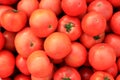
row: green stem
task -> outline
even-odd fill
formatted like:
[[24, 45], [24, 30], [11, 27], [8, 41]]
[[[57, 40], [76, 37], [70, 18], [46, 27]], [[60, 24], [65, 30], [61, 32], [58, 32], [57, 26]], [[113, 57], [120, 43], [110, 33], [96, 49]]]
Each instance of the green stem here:
[[68, 77], [64, 78], [61, 79], [63, 80], [72, 80]]
[[69, 32], [71, 31], [71, 28], [75, 25], [71, 22], [70, 22], [66, 24], [65, 25], [66, 31]]

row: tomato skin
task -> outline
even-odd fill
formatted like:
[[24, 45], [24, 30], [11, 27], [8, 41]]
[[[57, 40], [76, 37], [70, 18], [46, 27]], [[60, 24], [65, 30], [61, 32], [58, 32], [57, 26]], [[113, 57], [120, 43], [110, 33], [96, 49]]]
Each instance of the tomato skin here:
[[[61, 3], [62, 10], [68, 15], [71, 16], [78, 16], [84, 13], [86, 13], [84, 12], [88, 9], [87, 8], [86, 0], [62, 0]], [[72, 9], [73, 8], [75, 9]]]
[[118, 57], [117, 61], [116, 64], [117, 62], [118, 72], [120, 72], [120, 57]]
[[[9, 52], [11, 51], [5, 50], [1, 50], [0, 53], [0, 76], [1, 78], [5, 78], [11, 76], [14, 70], [15, 64], [15, 58], [13, 54], [14, 53]], [[4, 62], [4, 63], [3, 64], [3, 62]]]
[[[105, 36], [105, 33], [103, 33], [99, 35], [93, 37], [93, 36], [88, 35], [85, 33], [83, 33], [80, 37], [80, 39], [79, 39], [82, 44], [87, 48], [90, 48], [94, 45], [100, 43], [104, 40]], [[88, 42], [88, 40], [89, 40], [89, 41]]]
[[27, 66], [27, 61], [26, 63], [27, 59], [28, 58], [24, 58], [20, 55], [17, 55], [16, 60], [16, 66], [19, 70], [20, 72], [26, 75], [30, 75], [30, 73]]
[[105, 70], [109, 68], [115, 63], [116, 59], [116, 55], [114, 49], [109, 45], [105, 43], [100, 43], [98, 44], [97, 44], [90, 48], [88, 55], [89, 62], [92, 67], [97, 70]]
[[76, 42], [73, 42], [72, 45], [72, 49], [70, 53], [65, 57], [65, 60], [66, 64], [72, 67], [78, 67], [82, 66], [85, 62], [87, 58], [87, 51], [85, 47], [80, 43]]
[[53, 33], [46, 38], [44, 42], [44, 48], [48, 56], [53, 59], [62, 59], [68, 55], [70, 53], [71, 49], [71, 42], [69, 38], [65, 33], [59, 32], [55, 32]]
[[7, 11], [3, 13], [5, 14], [2, 14], [1, 20], [1, 24], [4, 29], [8, 31], [15, 32], [17, 32], [24, 28], [26, 24], [27, 20], [27, 14], [26, 16], [25, 12], [21, 11], [18, 11], [14, 9], [10, 10]]
[[[58, 20], [54, 12], [50, 10], [46, 9], [36, 9], [38, 10], [34, 10], [30, 17], [29, 21], [30, 27], [34, 33], [36, 35], [41, 38], [45, 38], [46, 37], [52, 33], [57, 29]], [[36, 22], [37, 20], [37, 24]]]
[[54, 73], [53, 78], [53, 80], [65, 80], [67, 79], [65, 78], [70, 78], [66, 80], [70, 80], [81, 80], [81, 77], [79, 73], [75, 68], [67, 66], [64, 66], [60, 68]]
[[39, 4], [39, 8], [42, 9], [49, 9], [53, 11], [56, 15], [58, 15], [62, 12], [61, 5], [61, 1], [59, 0], [41, 0]]
[[120, 80], [120, 74], [118, 74], [116, 78], [116, 80]]
[[5, 5], [10, 5], [14, 4], [19, 0], [0, 0], [0, 4]]
[[4, 36], [2, 32], [0, 32], [0, 50], [2, 50], [2, 48], [3, 48], [5, 44], [5, 40]]
[[0, 78], [0, 80], [12, 80], [12, 79], [8, 77], [9, 78]]
[[46, 52], [42, 50], [38, 50], [33, 52], [32, 52], [27, 59], [27, 65], [28, 69], [31, 74], [32, 75], [36, 77], [45, 77], [51, 74], [53, 70], [53, 65], [54, 64], [50, 63], [50, 61], [47, 55], [46, 56]]
[[120, 0], [107, 0], [115, 7], [120, 7]]
[[15, 40], [14, 43], [15, 41], [15, 46], [16, 50], [18, 53], [19, 54], [23, 57], [26, 58], [34, 51], [37, 50], [44, 48], [42, 47], [43, 45], [43, 41], [44, 40], [40, 39], [33, 34], [32, 30], [28, 27], [25, 28], [16, 34]]
[[106, 20], [100, 13], [93, 11], [89, 12], [83, 17], [83, 18], [81, 22], [81, 24], [83, 32], [84, 32], [89, 35], [92, 36], [96, 36], [101, 34], [105, 32], [106, 27], [107, 23], [106, 25]]
[[35, 10], [39, 8], [39, 4], [38, 0], [22, 0], [18, 2], [17, 6], [17, 10], [21, 10], [25, 12], [26, 12], [27, 16], [30, 17], [31, 13]]
[[110, 5], [109, 1], [105, 0], [96, 0], [92, 2], [91, 2], [88, 7], [88, 11], [94, 11], [98, 12], [106, 18], [106, 20], [109, 20], [111, 17], [113, 13], [113, 8], [111, 4]]
[[3, 13], [8, 10], [12, 9], [12, 7], [4, 5], [0, 5], [0, 27], [1, 25], [1, 18]]
[[97, 71], [93, 73], [93, 74], [90, 78], [90, 80], [114, 80], [113, 76], [110, 74], [106, 72], [101, 71]]
[[110, 26], [112, 31], [117, 34], [120, 35], [120, 26], [119, 28], [120, 23], [119, 18], [120, 20], [120, 11], [118, 11], [114, 13], [110, 21]]
[[15, 80], [31, 80], [31, 77], [27, 75], [21, 74], [19, 74], [15, 76], [14, 79]]
[[59, 20], [58, 25], [58, 32], [62, 32], [67, 34], [71, 40], [71, 41], [75, 41], [76, 40], [80, 37], [82, 33], [80, 20], [76, 17], [72, 17], [67, 15], [65, 15]]

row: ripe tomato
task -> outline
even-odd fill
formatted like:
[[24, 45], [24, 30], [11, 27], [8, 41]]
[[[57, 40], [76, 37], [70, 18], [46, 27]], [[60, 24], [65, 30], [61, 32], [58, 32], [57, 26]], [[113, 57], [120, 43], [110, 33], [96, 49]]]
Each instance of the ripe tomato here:
[[119, 36], [115, 34], [109, 34], [107, 35], [106, 35], [105, 39], [105, 43], [106, 43], [112, 46], [116, 52], [116, 56], [119, 57], [120, 57], [120, 36]]
[[9, 78], [0, 78], [0, 80], [12, 80], [12, 79], [8, 77]]
[[61, 0], [41, 0], [39, 4], [39, 8], [42, 9], [49, 9], [53, 11], [56, 15], [58, 15], [62, 12], [61, 5]]
[[27, 75], [21, 74], [17, 74], [14, 78], [14, 80], [31, 80], [31, 77]]
[[1, 25], [1, 17], [4, 12], [8, 10], [12, 9], [12, 7], [4, 5], [0, 5], [0, 27]]
[[117, 62], [118, 72], [120, 72], [120, 57], [118, 57], [117, 61], [116, 64]]
[[5, 44], [5, 39], [2, 32], [0, 32], [0, 49], [1, 51], [4, 46]]
[[5, 14], [2, 14], [1, 19], [1, 24], [4, 29], [8, 31], [15, 32], [17, 32], [21, 30], [21, 28], [22, 30], [24, 26], [25, 27], [27, 20], [27, 15], [22, 11], [20, 11], [13, 9], [12, 10], [8, 10], [3, 13]]
[[[90, 48], [94, 45], [100, 43], [104, 40], [105, 36], [105, 33], [103, 33], [99, 35], [95, 36], [91, 36], [85, 33], [83, 33], [80, 37], [80, 39], [79, 39], [82, 44], [87, 48]], [[89, 41], [88, 42], [88, 40], [89, 40]]]
[[44, 42], [44, 48], [47, 53], [47, 55], [53, 59], [62, 59], [68, 55], [70, 53], [71, 49], [71, 42], [68, 36], [64, 33], [59, 32], [55, 32], [53, 33], [46, 38]]
[[88, 11], [94, 11], [98, 12], [103, 15], [106, 19], [107, 20], [109, 20], [111, 17], [113, 13], [113, 8], [111, 3], [110, 5], [110, 2], [106, 0], [96, 0], [92, 2], [91, 2], [88, 7]]
[[45, 51], [41, 50], [37, 50], [33, 52], [32, 52], [27, 59], [27, 65], [28, 69], [31, 74], [32, 75], [36, 77], [45, 77], [51, 74], [53, 70], [53, 64], [51, 63], [50, 62], [49, 58], [47, 56]]
[[16, 33], [14, 32], [6, 31], [5, 30], [3, 34], [5, 38], [5, 43], [4, 48], [6, 49], [14, 52], [15, 50], [14, 40], [16, 35]]
[[94, 1], [95, 0], [86, 0], [87, 3], [90, 3]]
[[[62, 0], [61, 3], [62, 10], [68, 15], [71, 16], [78, 16], [84, 13], [87, 9], [87, 7], [86, 0]], [[74, 9], [73, 10], [73, 8], [74, 8]]]
[[54, 73], [53, 80], [81, 80], [81, 77], [79, 73], [75, 68], [66, 66], [64, 66], [60, 68]]
[[110, 26], [112, 31], [117, 34], [120, 35], [120, 29], [119, 24], [120, 26], [120, 19], [119, 21], [120, 17], [120, 11], [116, 12], [115, 12], [112, 17], [110, 21]]
[[83, 32], [84, 32], [89, 35], [94, 36], [100, 35], [101, 34], [105, 32], [106, 26], [106, 20], [100, 13], [93, 11], [89, 12], [83, 17], [83, 18], [81, 22], [81, 24]]
[[57, 27], [58, 21], [56, 16], [54, 12], [50, 10], [46, 9], [36, 9], [38, 10], [34, 10], [34, 11], [31, 15], [29, 21], [30, 26], [32, 30], [37, 36], [42, 38], [45, 37], [46, 37], [55, 31]]
[[34, 51], [37, 50], [42, 49], [43, 41], [44, 40], [40, 39], [34, 35], [30, 28], [28, 27], [25, 28], [16, 34], [15, 41], [15, 47], [18, 53], [19, 54], [23, 57], [27, 57], [26, 58]]
[[14, 53], [9, 52], [11, 51], [5, 50], [1, 50], [0, 53], [0, 76], [1, 78], [5, 78], [11, 76], [14, 70], [15, 64], [15, 58], [13, 54]]
[[87, 51], [85, 47], [80, 43], [76, 42], [73, 42], [72, 45], [72, 51], [65, 57], [65, 61], [67, 65], [74, 67], [78, 67], [82, 66], [85, 62], [87, 58]]
[[115, 7], [120, 7], [120, 0], [107, 0]]
[[109, 45], [105, 43], [100, 43], [98, 44], [97, 44], [90, 48], [88, 55], [90, 65], [95, 69], [98, 70], [105, 70], [109, 68], [115, 63], [116, 59], [116, 54], [113, 48]]
[[120, 74], [118, 74], [116, 78], [116, 80], [120, 80]]
[[74, 41], [78, 39], [81, 35], [82, 33], [80, 21], [77, 17], [73, 17], [67, 15], [63, 16], [59, 21], [58, 26], [58, 32], [62, 32], [67, 34], [72, 41]]
[[20, 72], [26, 75], [30, 75], [30, 73], [27, 66], [27, 61], [26, 63], [27, 59], [28, 58], [24, 58], [20, 55], [17, 55], [16, 60], [16, 66], [19, 70]]
[[81, 76], [81, 80], [89, 80], [92, 74], [93, 74], [93, 70], [88, 67], [81, 67], [79, 71], [79, 72]]
[[110, 74], [106, 72], [101, 71], [97, 71], [93, 73], [93, 74], [90, 78], [90, 80], [114, 80], [113, 76]]
[[0, 0], [0, 4], [5, 5], [10, 5], [14, 4], [19, 0]]
[[24, 11], [25, 13], [26, 11], [27, 16], [30, 17], [31, 13], [35, 10], [39, 8], [39, 4], [38, 0], [20, 0], [17, 5], [17, 9], [20, 10]]

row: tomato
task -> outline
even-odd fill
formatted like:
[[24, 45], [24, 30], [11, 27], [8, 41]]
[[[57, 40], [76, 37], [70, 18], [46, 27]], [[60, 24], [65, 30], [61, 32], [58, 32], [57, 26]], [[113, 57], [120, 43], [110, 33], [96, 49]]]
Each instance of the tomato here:
[[1, 24], [4, 29], [8, 31], [15, 32], [17, 32], [24, 28], [26, 24], [27, 20], [27, 16], [23, 11], [19, 11], [14, 9], [10, 10], [8, 10], [3, 13], [5, 14], [2, 14], [1, 19]]
[[112, 4], [108, 3], [110, 2], [106, 0], [96, 0], [92, 2], [91, 2], [88, 7], [88, 11], [94, 11], [98, 12], [103, 15], [106, 19], [107, 20], [109, 20], [111, 17], [113, 13], [113, 9]]
[[12, 79], [8, 77], [9, 78], [0, 78], [0, 80], [12, 80]]
[[89, 62], [92, 67], [97, 70], [105, 70], [109, 68], [115, 63], [116, 59], [116, 55], [114, 49], [109, 45], [105, 43], [101, 43], [97, 44], [91, 47], [89, 51], [88, 56]]
[[120, 80], [120, 74], [118, 74], [116, 78], [116, 80]]
[[20, 55], [17, 55], [16, 60], [16, 66], [19, 70], [20, 72], [26, 75], [30, 75], [30, 73], [27, 66], [27, 61], [26, 63], [27, 59], [28, 58], [24, 58]]
[[17, 5], [17, 10], [21, 10], [25, 12], [26, 12], [27, 16], [30, 17], [31, 13], [35, 10], [39, 8], [39, 4], [38, 0], [20, 0]]
[[[87, 7], [86, 0], [62, 0], [61, 3], [62, 10], [68, 15], [71, 16], [78, 16], [84, 13], [87, 9]], [[73, 8], [74, 8], [74, 9], [73, 10]]]
[[85, 62], [87, 58], [87, 50], [86, 49], [81, 43], [77, 42], [73, 42], [72, 45], [72, 51], [65, 57], [65, 61], [67, 65], [74, 67], [78, 67], [82, 66]]
[[10, 5], [14, 4], [19, 0], [0, 0], [0, 4], [5, 5]]
[[6, 31], [5, 30], [3, 34], [5, 38], [5, 43], [4, 48], [6, 49], [14, 52], [15, 50], [14, 40], [16, 35], [16, 33], [14, 32]]
[[71, 49], [71, 42], [69, 38], [65, 33], [59, 32], [55, 32], [53, 33], [46, 38], [44, 42], [44, 48], [47, 53], [48, 56], [53, 59], [62, 59], [68, 55], [70, 53]]
[[116, 64], [117, 62], [118, 72], [120, 72], [120, 57], [118, 57], [117, 61]]
[[[105, 36], [105, 33], [101, 33], [100, 35], [95, 36], [91, 36], [85, 33], [83, 33], [80, 37], [79, 39], [82, 44], [87, 48], [90, 48], [94, 45], [100, 43], [104, 40]], [[88, 40], [89, 40], [89, 41], [88, 42]]]
[[27, 58], [32, 52], [37, 50], [42, 49], [43, 41], [44, 40], [40, 39], [34, 35], [30, 28], [28, 27], [25, 28], [16, 34], [15, 41], [15, 47], [18, 53], [19, 54], [23, 57], [26, 57]]
[[14, 80], [31, 80], [31, 77], [27, 75], [21, 74], [17, 74], [14, 78]]
[[0, 53], [0, 76], [1, 78], [5, 78], [11, 76], [14, 70], [15, 64], [15, 58], [13, 54], [14, 53], [9, 52], [11, 51], [5, 50], [1, 50]]
[[92, 74], [93, 74], [93, 70], [88, 67], [81, 67], [79, 71], [79, 72], [81, 76], [81, 80], [89, 80]]
[[51, 74], [53, 70], [53, 65], [54, 64], [50, 63], [50, 61], [47, 55], [46, 56], [46, 52], [42, 50], [37, 50], [33, 52], [32, 52], [27, 59], [27, 65], [28, 69], [31, 74], [32, 75], [36, 77], [45, 77]]
[[5, 44], [5, 39], [2, 32], [0, 32], [0, 49], [1, 51], [4, 46]]
[[12, 7], [4, 5], [0, 5], [0, 27], [1, 25], [1, 18], [3, 13], [8, 10], [12, 9]]
[[120, 20], [120, 11], [118, 11], [114, 13], [110, 21], [110, 26], [112, 31], [117, 34], [120, 35], [120, 26], [119, 28], [120, 23], [119, 18]]
[[58, 15], [62, 12], [61, 5], [61, 1], [59, 0], [41, 0], [39, 4], [39, 8], [42, 9], [49, 9], [53, 11], [56, 15]]
[[30, 27], [35, 34], [36, 35], [41, 38], [47, 37], [49, 35], [55, 31], [57, 27], [58, 21], [58, 20], [54, 12], [50, 10], [46, 9], [36, 9], [38, 10], [34, 10], [34, 11], [31, 15], [29, 21]]
[[58, 25], [58, 32], [62, 32], [67, 34], [71, 40], [71, 41], [75, 41], [76, 40], [80, 37], [82, 33], [80, 21], [77, 17], [73, 17], [66, 15], [65, 15], [59, 20]]
[[90, 78], [90, 80], [114, 80], [113, 76], [110, 74], [106, 72], [101, 71], [97, 71], [93, 73], [93, 74]]
[[83, 31], [84, 32], [89, 35], [94, 36], [100, 35], [101, 34], [105, 32], [106, 24], [106, 20], [100, 13], [93, 11], [89, 12], [83, 17], [83, 18], [81, 22], [81, 26]]
[[120, 0], [107, 0], [115, 7], [120, 7]]
[[75, 68], [67, 66], [64, 66], [60, 68], [54, 73], [53, 80], [81, 80], [81, 77], [79, 73]]
[[94, 1], [95, 0], [86, 0], [87, 3], [90, 3]]
[[112, 46], [116, 52], [116, 56], [119, 57], [120, 55], [120, 36], [119, 36], [115, 34], [109, 34], [107, 35], [106, 35], [105, 39], [105, 43], [106, 43]]

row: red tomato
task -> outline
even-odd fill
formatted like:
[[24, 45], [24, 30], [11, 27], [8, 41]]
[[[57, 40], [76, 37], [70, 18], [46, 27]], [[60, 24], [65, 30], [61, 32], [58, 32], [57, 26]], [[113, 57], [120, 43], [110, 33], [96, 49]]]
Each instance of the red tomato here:
[[94, 1], [95, 0], [86, 0], [87, 3], [90, 3]]
[[[80, 41], [86, 48], [90, 48], [94, 45], [100, 43], [104, 40], [105, 34], [106, 33], [103, 33], [99, 35], [95, 36], [91, 36], [85, 33], [83, 33], [80, 37]], [[89, 41], [88, 42], [88, 40], [89, 40]]]
[[109, 20], [111, 17], [113, 13], [113, 9], [112, 4], [108, 3], [110, 2], [106, 0], [96, 0], [92, 2], [91, 2], [88, 7], [88, 11], [94, 11], [98, 12], [103, 15], [106, 19], [107, 20]]
[[75, 68], [66, 66], [64, 66], [60, 68], [54, 73], [53, 79], [54, 78], [53, 80], [81, 80], [81, 77], [79, 73]]
[[5, 44], [5, 39], [2, 32], [0, 32], [0, 49], [1, 51], [4, 46]]
[[0, 78], [0, 80], [13, 80], [10, 78]]
[[3, 34], [5, 38], [5, 43], [4, 48], [6, 49], [14, 52], [15, 50], [14, 40], [16, 35], [16, 33], [14, 32], [6, 31], [5, 30]]
[[14, 70], [15, 64], [15, 58], [13, 54], [14, 53], [12, 53], [9, 51], [5, 50], [1, 50], [0, 53], [0, 76], [1, 78], [5, 78], [11, 76]]
[[97, 44], [90, 48], [88, 55], [90, 65], [95, 69], [98, 70], [105, 70], [109, 68], [115, 63], [116, 59], [116, 54], [113, 48], [109, 45], [105, 43], [100, 43], [98, 44]]
[[20, 10], [24, 11], [24, 13], [25, 11], [28, 17], [29, 17], [33, 11], [39, 8], [39, 4], [38, 0], [20, 0], [17, 5], [17, 9]]
[[42, 45], [43, 45], [43, 41], [44, 40], [40, 39], [34, 35], [29, 27], [27, 27], [25, 28], [16, 34], [15, 41], [15, 47], [19, 55], [20, 54], [22, 56], [27, 58], [32, 52], [43, 48]]
[[93, 73], [93, 74], [90, 78], [90, 80], [114, 80], [113, 76], [110, 74], [106, 72], [101, 71], [97, 71]]
[[19, 0], [0, 0], [0, 4], [5, 5], [10, 5], [14, 4]]
[[46, 38], [44, 42], [44, 48], [47, 53], [47, 55], [53, 59], [62, 59], [68, 55], [70, 53], [71, 49], [71, 42], [68, 36], [64, 33], [59, 32], [55, 32], [53, 33]]
[[34, 11], [31, 15], [29, 21], [30, 26], [34, 33], [39, 37], [42, 37], [40, 38], [46, 37], [55, 31], [57, 27], [58, 21], [56, 16], [54, 12], [50, 10], [46, 9], [36, 9], [38, 10], [34, 10]]
[[67, 15], [63, 16], [59, 21], [58, 26], [58, 32], [62, 32], [67, 34], [72, 41], [74, 41], [78, 39], [81, 35], [82, 33], [80, 21], [77, 17], [73, 17]]
[[120, 11], [116, 12], [115, 12], [112, 17], [110, 21], [110, 24], [111, 30], [115, 33], [120, 35], [120, 26], [119, 28], [120, 22]]
[[120, 7], [120, 0], [107, 0], [115, 7]]
[[67, 65], [74, 67], [78, 67], [82, 66], [85, 62], [87, 58], [87, 51], [85, 47], [80, 43], [76, 42], [73, 42], [72, 45], [72, 50], [67, 56], [66, 58], [65, 56], [65, 61]]
[[106, 20], [100, 13], [93, 11], [89, 12], [83, 17], [81, 24], [83, 32], [84, 32], [89, 35], [94, 36], [100, 35], [101, 34], [105, 32], [106, 26]]
[[120, 72], [120, 57], [118, 57], [117, 61], [116, 64], [117, 62], [118, 72]]
[[0, 5], [0, 27], [1, 25], [1, 17], [4, 12], [8, 10], [12, 9], [12, 7], [4, 5]]
[[41, 0], [39, 4], [39, 8], [42, 9], [49, 9], [53, 11], [56, 15], [58, 15], [62, 12], [61, 5], [61, 1], [59, 0]]
[[27, 59], [27, 65], [28, 69], [31, 74], [32, 75], [36, 77], [45, 77], [51, 74], [53, 70], [53, 64], [51, 63], [50, 62], [49, 58], [47, 56], [45, 51], [39, 50], [35, 50], [37, 51], [32, 52]]
[[116, 52], [116, 56], [119, 57], [120, 57], [120, 36], [119, 36], [115, 34], [109, 34], [107, 35], [106, 35], [105, 39], [105, 43], [106, 43], [112, 46]]
[[19, 70], [20, 72], [26, 75], [30, 75], [30, 73], [27, 66], [27, 61], [26, 63], [27, 59], [28, 58], [24, 58], [20, 55], [17, 55], [16, 60], [16, 66]]
[[17, 32], [21, 30], [21, 28], [22, 30], [24, 26], [25, 27], [27, 20], [27, 15], [22, 11], [20, 11], [13, 9], [12, 10], [8, 10], [3, 13], [5, 14], [2, 14], [1, 19], [1, 24], [4, 29], [8, 31], [15, 32]]
[[27, 75], [21, 74], [19, 74], [15, 76], [14, 79], [15, 80], [31, 80], [31, 77]]
[[[87, 9], [87, 7], [86, 0], [62, 0], [61, 2], [61, 6], [63, 10], [67, 15], [72, 16], [78, 16], [84, 13]], [[73, 10], [73, 8], [74, 8], [74, 9]]]
[[120, 74], [118, 74], [116, 78], [116, 80], [120, 80]]
[[93, 74], [93, 70], [87, 67], [81, 67], [79, 71], [81, 76], [81, 80], [89, 80], [92, 74]]

